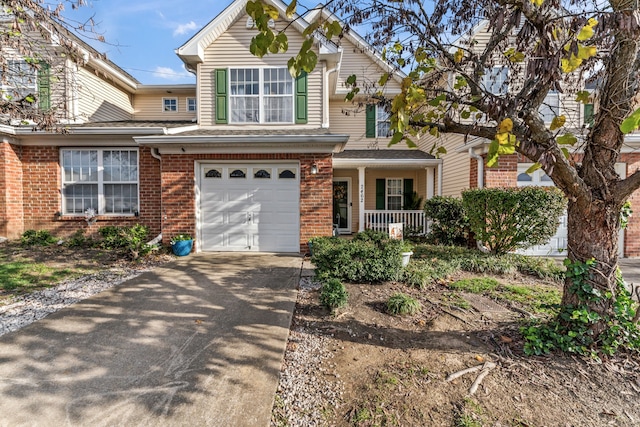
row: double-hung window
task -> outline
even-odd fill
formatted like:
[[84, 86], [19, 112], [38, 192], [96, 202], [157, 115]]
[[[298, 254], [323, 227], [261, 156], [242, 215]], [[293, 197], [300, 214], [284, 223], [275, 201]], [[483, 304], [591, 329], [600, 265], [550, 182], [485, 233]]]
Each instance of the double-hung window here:
[[488, 92], [494, 95], [505, 95], [508, 91], [509, 84], [508, 77], [508, 68], [504, 66], [497, 66], [486, 69], [482, 77], [482, 87]]
[[37, 76], [36, 69], [23, 60], [7, 60], [6, 74], [0, 71], [0, 90], [3, 99], [12, 100], [19, 100], [25, 98], [28, 94], [38, 95]]
[[403, 179], [399, 178], [388, 178], [386, 181], [386, 210], [401, 210], [403, 205]]
[[293, 108], [294, 102], [293, 79], [286, 68], [253, 68], [251, 69], [230, 69], [230, 101], [231, 123], [293, 123]]
[[557, 91], [550, 91], [546, 96], [543, 102], [540, 106], [538, 111], [541, 118], [545, 123], [550, 123], [554, 118], [560, 114], [559, 95]]
[[78, 214], [84, 214], [89, 208], [101, 215], [126, 215], [135, 214], [139, 209], [138, 186], [138, 151], [129, 149], [62, 149], [61, 154], [63, 209], [63, 214], [71, 215]]
[[391, 131], [390, 122], [390, 113], [388, 109], [384, 106], [380, 104], [376, 106], [376, 136], [382, 138], [392, 137]]

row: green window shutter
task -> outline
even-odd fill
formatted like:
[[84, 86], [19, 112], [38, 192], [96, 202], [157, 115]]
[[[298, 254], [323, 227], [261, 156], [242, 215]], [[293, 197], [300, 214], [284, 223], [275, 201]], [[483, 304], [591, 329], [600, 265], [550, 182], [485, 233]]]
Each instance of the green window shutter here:
[[384, 210], [386, 206], [385, 202], [386, 194], [385, 195], [386, 187], [386, 179], [376, 179], [376, 210]]
[[295, 83], [295, 124], [306, 124], [308, 121], [308, 77], [306, 72], [302, 71], [300, 75], [296, 78]]
[[584, 111], [583, 109], [584, 115], [584, 124], [591, 125], [593, 125], [594, 121], [594, 104], [584, 104]]
[[228, 124], [228, 92], [227, 69], [215, 69], [215, 103], [216, 113], [215, 124]]
[[376, 105], [366, 105], [366, 138], [376, 138]]
[[403, 205], [405, 210], [407, 209], [406, 207], [410, 205], [412, 201], [413, 191], [413, 179], [404, 179], [403, 182]]
[[46, 63], [41, 63], [39, 68], [37, 77], [38, 91], [38, 105], [40, 110], [45, 111], [49, 110], [51, 107], [50, 67], [50, 65]]

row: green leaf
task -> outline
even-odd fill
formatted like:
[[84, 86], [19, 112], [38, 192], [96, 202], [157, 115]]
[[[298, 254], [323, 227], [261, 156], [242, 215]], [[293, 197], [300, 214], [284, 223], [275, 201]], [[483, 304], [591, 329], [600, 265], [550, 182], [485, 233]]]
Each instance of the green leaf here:
[[566, 147], [562, 147], [560, 148], [563, 153], [565, 157], [565, 158], [569, 159], [571, 155], [569, 151]]
[[417, 145], [412, 139], [405, 137], [405, 141], [407, 146], [410, 148], [417, 148]]
[[591, 95], [589, 91], [578, 91], [576, 95], [576, 102], [580, 102], [581, 103], [586, 104], [590, 103], [590, 95]]
[[334, 21], [328, 24], [325, 24], [326, 37], [330, 40], [333, 37], [340, 34], [342, 31], [342, 27], [338, 21]]
[[443, 146], [439, 146], [436, 151], [436, 154], [439, 155], [447, 154], [447, 149]]
[[346, 80], [346, 83], [349, 85], [355, 85], [357, 80], [357, 76], [355, 74], [351, 74], [353, 75], [348, 76]]
[[494, 139], [489, 145], [489, 148], [487, 156], [487, 167], [492, 167], [496, 165], [498, 161], [499, 155], [498, 153], [500, 145], [498, 141]]
[[380, 78], [378, 82], [378, 83], [380, 86], [384, 86], [387, 82], [390, 76], [390, 73], [384, 73]]
[[444, 94], [442, 94], [429, 101], [429, 105], [435, 107], [439, 106], [445, 99], [446, 101], [446, 95]]
[[525, 171], [526, 174], [530, 174], [541, 168], [541, 164], [539, 163], [535, 163]]
[[639, 127], [640, 123], [640, 108], [633, 112], [630, 116], [625, 119], [620, 126], [620, 130], [621, 130], [623, 134], [627, 134], [633, 131]]
[[572, 134], [568, 133], [563, 135], [556, 138], [557, 143], [561, 145], [573, 145], [577, 142], [577, 138]]
[[391, 146], [396, 144], [402, 140], [403, 136], [403, 135], [401, 132], [395, 131], [388, 145]]
[[297, 6], [297, 0], [292, 0], [286, 10], [286, 14], [287, 18], [291, 19], [295, 13]]
[[471, 112], [469, 111], [462, 111], [461, 114], [460, 113], [462, 119], [469, 119], [471, 115]]

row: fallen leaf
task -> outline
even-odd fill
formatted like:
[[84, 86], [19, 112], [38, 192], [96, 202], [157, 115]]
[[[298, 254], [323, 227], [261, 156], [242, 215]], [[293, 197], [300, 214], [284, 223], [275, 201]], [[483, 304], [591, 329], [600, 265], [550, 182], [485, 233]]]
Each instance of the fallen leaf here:
[[501, 335], [500, 338], [501, 342], [505, 343], [509, 343], [513, 342], [513, 339], [507, 336]]

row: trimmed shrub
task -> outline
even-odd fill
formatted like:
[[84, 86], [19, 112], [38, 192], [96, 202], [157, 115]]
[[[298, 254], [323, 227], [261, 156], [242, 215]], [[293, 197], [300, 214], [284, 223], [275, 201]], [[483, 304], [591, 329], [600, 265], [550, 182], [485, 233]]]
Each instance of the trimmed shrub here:
[[519, 188], [495, 188], [473, 189], [464, 191], [462, 195], [463, 205], [469, 219], [470, 226], [477, 240], [481, 242], [494, 254], [503, 254], [518, 249], [522, 249], [547, 242], [555, 233], [559, 224], [559, 219], [566, 207], [566, 202], [560, 190], [553, 187], [523, 187]]
[[367, 231], [355, 235], [352, 241], [335, 237], [321, 237], [313, 239], [313, 252], [312, 261], [316, 268], [316, 275], [320, 281], [333, 278], [356, 283], [373, 283], [391, 280], [397, 280], [402, 274], [401, 254], [403, 241], [390, 239], [386, 233]]
[[389, 298], [386, 304], [387, 306], [387, 310], [390, 314], [397, 315], [414, 314], [421, 309], [421, 305], [419, 301], [413, 298], [408, 295], [401, 293], [396, 293]]
[[321, 304], [333, 311], [338, 308], [346, 306], [348, 299], [348, 293], [344, 285], [337, 279], [329, 279], [322, 287], [320, 293], [320, 300]]
[[138, 224], [130, 227], [110, 226], [101, 227], [98, 231], [103, 238], [100, 244], [102, 248], [110, 250], [123, 250], [128, 251], [130, 256], [135, 259], [148, 254], [152, 251], [154, 247], [146, 243], [148, 236], [148, 227]]
[[425, 216], [432, 221], [430, 232], [428, 236], [430, 243], [446, 245], [466, 246], [470, 236], [469, 222], [463, 206], [462, 199], [451, 197], [436, 196], [426, 201], [424, 208]]
[[57, 238], [51, 234], [48, 230], [26, 230], [21, 237], [21, 244], [25, 246], [32, 246], [36, 245], [41, 246], [48, 246], [57, 242]]

